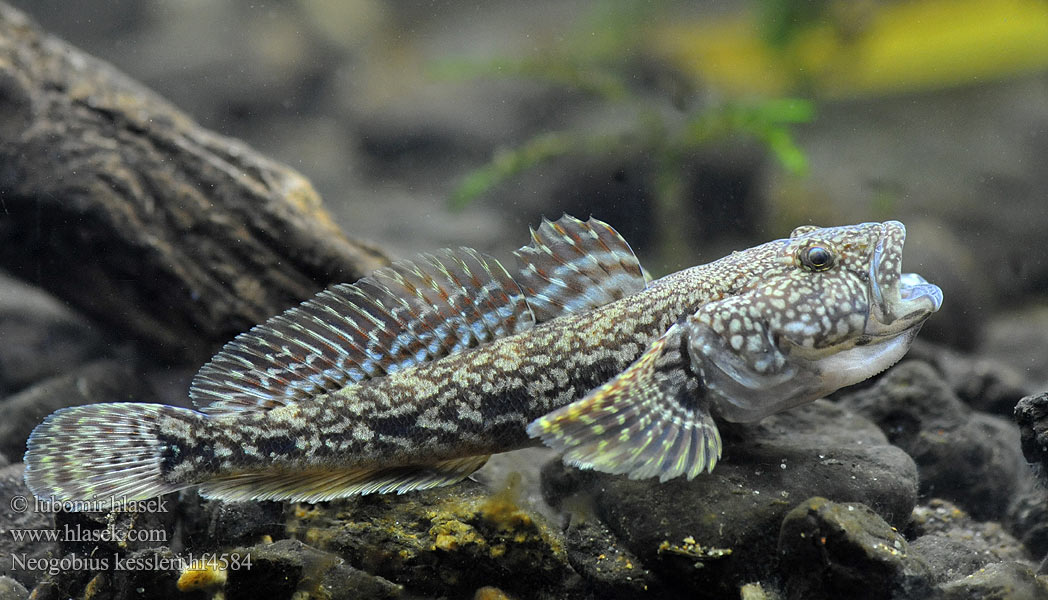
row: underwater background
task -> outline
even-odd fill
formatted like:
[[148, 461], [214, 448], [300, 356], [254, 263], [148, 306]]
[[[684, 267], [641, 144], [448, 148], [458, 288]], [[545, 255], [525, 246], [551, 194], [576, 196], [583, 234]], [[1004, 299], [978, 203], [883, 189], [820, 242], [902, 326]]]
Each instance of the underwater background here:
[[[1042, 0], [763, 0], [708, 2], [420, 2], [377, 0], [258, 2], [21, 0], [3, 7], [5, 49], [33, 43], [36, 28], [114, 66], [178, 109], [163, 118], [245, 142], [228, 154], [273, 159], [240, 165], [272, 197], [283, 195], [317, 222], [287, 218], [301, 229], [269, 231], [266, 247], [298, 246], [291, 260], [230, 261], [274, 270], [222, 293], [184, 299], [173, 257], [109, 241], [104, 218], [53, 191], [89, 198], [97, 189], [61, 171], [98, 167], [71, 151], [27, 153], [20, 120], [0, 120], [0, 344], [0, 486], [6, 499], [25, 495], [20, 462], [31, 427], [61, 406], [123, 399], [188, 406], [189, 379], [225, 340], [332, 283], [350, 281], [389, 261], [444, 247], [469, 246], [507, 261], [544, 217], [597, 217], [619, 230], [653, 277], [710, 261], [812, 224], [824, 226], [896, 219], [908, 228], [904, 266], [942, 287], [945, 299], [903, 362], [875, 379], [730, 435], [726, 461], [709, 477], [665, 485], [573, 470], [544, 448], [495, 456], [470, 482], [403, 496], [375, 496], [316, 505], [205, 502], [189, 492], [172, 497], [167, 512], [117, 516], [6, 510], [0, 544], [0, 598], [248, 598], [1048, 598], [1048, 507], [1040, 464], [1048, 460], [1048, 118], [1048, 4]], [[0, 108], [29, 120], [44, 109], [19, 95], [18, 51], [0, 55]], [[11, 530], [100, 530], [165, 532], [145, 541], [26, 539]], [[255, 567], [186, 570], [156, 557], [252, 555]], [[140, 558], [126, 566], [60, 562], [61, 557], [105, 552]], [[73, 108], [124, 100], [70, 87]], [[163, 224], [175, 249], [181, 235], [211, 236], [171, 219]], [[127, 230], [150, 230], [145, 208], [124, 220]], [[207, 168], [183, 198], [208, 197]], [[102, 147], [122, 141], [73, 131], [69, 136]], [[142, 183], [143, 197], [166, 182]], [[118, 190], [124, 179], [95, 182]]]

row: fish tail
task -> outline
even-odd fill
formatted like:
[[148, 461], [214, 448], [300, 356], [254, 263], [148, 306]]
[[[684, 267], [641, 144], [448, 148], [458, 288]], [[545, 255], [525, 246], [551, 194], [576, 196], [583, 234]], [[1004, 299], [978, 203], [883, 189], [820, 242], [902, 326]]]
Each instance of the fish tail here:
[[107, 507], [119, 502], [142, 500], [188, 487], [197, 483], [186, 468], [175, 469], [182, 463], [187, 449], [206, 424], [207, 416], [193, 410], [157, 404], [129, 403], [102, 403], [62, 409], [48, 416], [30, 435], [24, 459], [26, 467], [24, 478], [29, 489], [39, 498], [50, 498], [62, 502], [88, 501]]

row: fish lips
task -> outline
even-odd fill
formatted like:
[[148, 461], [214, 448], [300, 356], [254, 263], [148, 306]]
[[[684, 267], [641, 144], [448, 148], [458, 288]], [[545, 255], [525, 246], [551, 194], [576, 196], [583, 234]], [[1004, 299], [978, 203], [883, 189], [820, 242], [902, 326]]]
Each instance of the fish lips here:
[[867, 322], [865, 334], [876, 337], [896, 335], [909, 328], [922, 323], [929, 316], [941, 307], [943, 300], [942, 290], [916, 273], [902, 273], [902, 249], [905, 241], [906, 233], [904, 225], [896, 220], [882, 223], [880, 236], [873, 251], [869, 268], [871, 311]]

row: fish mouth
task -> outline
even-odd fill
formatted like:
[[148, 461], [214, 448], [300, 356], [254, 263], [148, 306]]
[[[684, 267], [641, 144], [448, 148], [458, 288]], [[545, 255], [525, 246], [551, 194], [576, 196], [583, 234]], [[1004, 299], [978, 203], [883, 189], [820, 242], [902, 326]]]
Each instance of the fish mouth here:
[[939, 310], [943, 301], [943, 294], [941, 289], [916, 273], [902, 273], [902, 249], [905, 241], [906, 233], [904, 225], [897, 221], [889, 221], [881, 224], [881, 234], [872, 253], [869, 270], [871, 308], [864, 334], [875, 338], [895, 336], [912, 327], [918, 326], [933, 313]]

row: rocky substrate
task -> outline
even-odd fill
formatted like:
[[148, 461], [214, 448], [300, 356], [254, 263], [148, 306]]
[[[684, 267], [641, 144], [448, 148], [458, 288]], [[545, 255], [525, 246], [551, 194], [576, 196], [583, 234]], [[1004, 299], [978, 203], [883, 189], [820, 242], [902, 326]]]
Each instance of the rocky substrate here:
[[[930, 346], [917, 347], [914, 356], [868, 384], [749, 425], [723, 425], [724, 457], [713, 473], [689, 481], [639, 481], [566, 467], [554, 455], [531, 452], [522, 461], [502, 460], [502, 468], [455, 487], [396, 496], [373, 496], [315, 505], [204, 501], [191, 491], [165, 497], [135, 513], [54, 513], [17, 504], [20, 497], [33, 502], [22, 481], [21, 451], [30, 428], [44, 414], [59, 407], [98, 401], [167, 399], [157, 389], [183, 386], [176, 374], [144, 376], [125, 350], [113, 347], [79, 317], [27, 287], [8, 283], [0, 311], [0, 329], [21, 337], [19, 345], [0, 345], [0, 383], [8, 395], [0, 404], [4, 435], [0, 444], [2, 512], [0, 599], [33, 598], [538, 598], [805, 598], [1048, 598], [1048, 569], [1038, 564], [1048, 552], [1048, 515], [1044, 488], [1024, 459], [1045, 464], [1048, 396], [1028, 396], [1016, 408], [1017, 427], [1003, 412], [1010, 396], [1013, 407], [1023, 384], [984, 361], [976, 361]], [[23, 357], [26, 348], [43, 347], [54, 329], [64, 330], [62, 368]], [[56, 539], [29, 539], [15, 531], [57, 531]], [[26, 328], [31, 312], [40, 325]]]

